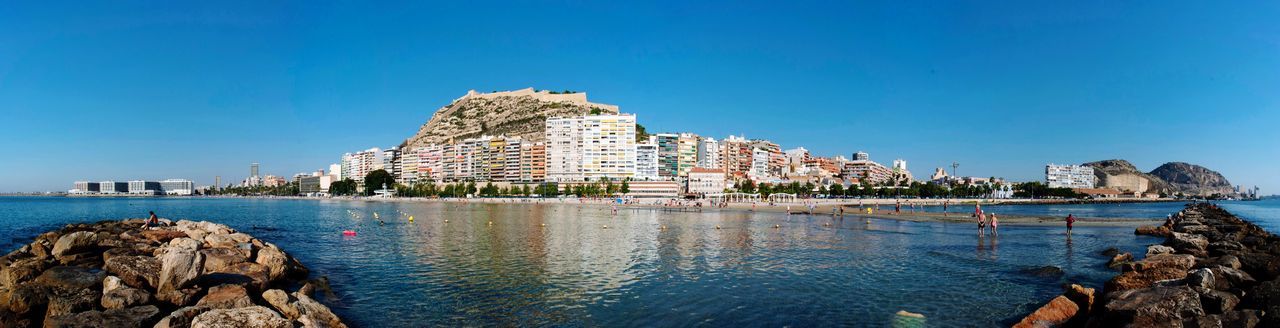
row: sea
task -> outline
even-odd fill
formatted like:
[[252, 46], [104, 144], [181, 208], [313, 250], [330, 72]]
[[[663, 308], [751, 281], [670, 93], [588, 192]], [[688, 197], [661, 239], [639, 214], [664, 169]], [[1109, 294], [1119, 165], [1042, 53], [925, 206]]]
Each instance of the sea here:
[[[970, 224], [911, 222], [847, 216], [840, 218], [743, 211], [670, 212], [659, 209], [622, 209], [615, 215], [606, 207], [559, 203], [481, 204], [276, 199], [0, 197], [0, 249], [12, 251], [38, 234], [71, 223], [145, 217], [150, 210], [165, 218], [217, 221], [276, 244], [310, 268], [313, 276], [328, 276], [336, 297], [321, 299], [351, 325], [361, 327], [478, 326], [630, 326], [663, 327], [892, 326], [903, 321], [895, 313], [902, 311], [922, 314], [927, 327], [1008, 326], [1062, 291], [1062, 284], [1075, 283], [1097, 288], [1117, 272], [1107, 268], [1101, 252], [1111, 247], [1138, 253], [1161, 239], [1134, 235], [1132, 228], [1078, 227], [1070, 234], [1061, 227], [1004, 226], [998, 235], [978, 235]], [[1011, 214], [1039, 213], [1093, 217], [1101, 215], [1158, 220], [1182, 207], [1179, 203], [1087, 205], [1021, 205], [993, 208]], [[1273, 231], [1280, 229], [1280, 205], [1276, 200], [1222, 203], [1230, 210]], [[343, 230], [354, 230], [357, 235], [344, 237]]]

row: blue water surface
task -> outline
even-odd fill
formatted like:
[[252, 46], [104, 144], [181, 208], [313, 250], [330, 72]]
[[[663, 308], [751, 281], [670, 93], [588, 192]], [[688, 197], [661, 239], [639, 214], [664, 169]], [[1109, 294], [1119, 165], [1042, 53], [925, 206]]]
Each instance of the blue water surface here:
[[[1005, 226], [998, 237], [977, 235], [970, 224], [907, 222], [853, 217], [805, 216], [737, 211], [686, 213], [626, 208], [614, 217], [607, 207], [552, 204], [468, 204], [261, 199], [0, 197], [0, 230], [9, 232], [0, 244], [7, 251], [18, 247], [39, 233], [70, 223], [145, 216], [150, 209], [164, 218], [219, 221], [278, 245], [308, 266], [314, 275], [328, 276], [339, 298], [327, 301], [347, 322], [366, 327], [443, 326], [724, 326], [765, 327], [788, 326], [888, 326], [899, 309], [924, 314], [929, 326], [1006, 326], [1061, 292], [1060, 283], [1075, 282], [1099, 288], [1112, 274], [1099, 252], [1110, 246], [1137, 253], [1160, 240], [1132, 234], [1132, 228], [1078, 228], [1070, 235], [1060, 227]], [[1065, 269], [1065, 277], [1041, 277], [1024, 272], [1033, 268], [1052, 265]], [[357, 236], [343, 237], [342, 230], [356, 230]]]

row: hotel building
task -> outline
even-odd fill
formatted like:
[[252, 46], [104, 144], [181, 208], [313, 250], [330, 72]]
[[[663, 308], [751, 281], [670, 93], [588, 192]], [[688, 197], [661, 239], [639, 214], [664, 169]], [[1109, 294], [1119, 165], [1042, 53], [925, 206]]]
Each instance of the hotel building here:
[[1094, 188], [1096, 182], [1096, 178], [1093, 167], [1077, 165], [1066, 165], [1046, 164], [1046, 179], [1047, 185], [1051, 188]]

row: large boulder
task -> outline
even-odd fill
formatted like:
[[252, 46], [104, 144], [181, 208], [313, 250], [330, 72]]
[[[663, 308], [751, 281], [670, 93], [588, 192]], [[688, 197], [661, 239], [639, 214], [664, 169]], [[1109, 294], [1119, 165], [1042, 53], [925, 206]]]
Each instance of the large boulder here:
[[1194, 256], [1185, 254], [1158, 254], [1146, 258], [1140, 261], [1134, 262], [1132, 266], [1133, 271], [1143, 271], [1161, 268], [1174, 268], [1182, 270], [1187, 270], [1193, 267], [1196, 263], [1196, 259]]
[[199, 251], [205, 256], [205, 261], [203, 269], [205, 273], [222, 271], [234, 265], [248, 261], [248, 256], [243, 252], [237, 249], [221, 248], [207, 248]]
[[1105, 319], [1110, 326], [1153, 327], [1180, 327], [1184, 319], [1202, 316], [1206, 315], [1201, 305], [1199, 295], [1188, 287], [1183, 286], [1171, 287], [1159, 286], [1149, 288], [1126, 290], [1109, 295], [1111, 300], [1105, 305]]
[[106, 292], [102, 296], [100, 304], [104, 309], [121, 309], [150, 303], [152, 298], [150, 293], [140, 289], [128, 287], [119, 287]]
[[274, 245], [270, 244], [266, 244], [263, 248], [258, 251], [254, 262], [262, 265], [267, 268], [270, 281], [275, 281], [285, 276], [288, 271], [287, 265], [289, 261], [286, 254]]
[[140, 235], [144, 239], [152, 241], [158, 244], [162, 244], [170, 242], [172, 239], [179, 238], [188, 237], [187, 234], [179, 230], [159, 229], [161, 230], [146, 230], [141, 232]]
[[250, 262], [244, 262], [235, 264], [215, 272], [209, 272], [200, 277], [199, 281], [200, 285], [213, 286], [224, 284], [231, 284], [243, 286], [254, 291], [263, 291], [270, 283], [267, 267], [259, 264]]
[[159, 274], [161, 267], [160, 260], [150, 256], [114, 256], [107, 259], [104, 265], [104, 269], [112, 274], [117, 276], [126, 284], [135, 288], [156, 288], [159, 284]]
[[1207, 249], [1209, 242], [1204, 235], [1173, 232], [1170, 237], [1165, 240], [1165, 245], [1169, 246], [1182, 253], [1200, 256], [1207, 256]]
[[292, 323], [273, 311], [263, 306], [251, 306], [242, 308], [228, 309], [215, 309], [207, 311], [196, 316], [191, 323], [191, 328], [292, 328]]
[[69, 290], [80, 289], [90, 289], [99, 290], [100, 286], [106, 275], [102, 270], [72, 266], [56, 266], [46, 270], [34, 280], [35, 283], [52, 288]]
[[1018, 328], [1051, 327], [1062, 326], [1075, 316], [1080, 309], [1076, 303], [1064, 296], [1058, 296], [1026, 317], [1012, 327]]
[[203, 254], [191, 249], [170, 249], [160, 259], [161, 267], [157, 289], [157, 296], [161, 296], [163, 300], [167, 300], [176, 305], [180, 305], [177, 298], [172, 298], [174, 292], [188, 287], [200, 277], [202, 271], [204, 259]]
[[208, 308], [196, 306], [188, 306], [177, 309], [161, 319], [153, 328], [189, 328], [193, 319], [198, 315], [209, 310]]
[[0, 268], [0, 286], [16, 286], [21, 283], [35, 278], [49, 266], [47, 262], [37, 258], [25, 258], [14, 261], [8, 266]]
[[1263, 280], [1270, 280], [1280, 276], [1280, 257], [1271, 254], [1254, 252], [1245, 254], [1238, 256], [1241, 263], [1241, 269], [1258, 279]]
[[1155, 255], [1164, 254], [1172, 254], [1177, 251], [1172, 248], [1167, 246], [1161, 245], [1151, 245], [1147, 247], [1146, 257], [1150, 257]]
[[296, 292], [290, 295], [279, 289], [266, 290], [262, 295], [263, 299], [288, 319], [309, 322], [308, 326], [329, 327], [347, 327], [343, 322], [328, 308], [304, 293]]
[[244, 287], [237, 285], [219, 285], [209, 289], [207, 294], [197, 303], [197, 306], [202, 306], [214, 309], [228, 309], [252, 306], [253, 304]]
[[91, 310], [92, 310], [99, 304], [100, 294], [100, 290], [95, 289], [77, 289], [73, 290], [53, 289], [49, 289], [48, 300], [45, 316], [46, 322], [50, 318]]
[[48, 300], [47, 289], [42, 286], [31, 284], [25, 284], [23, 285], [15, 286], [6, 291], [0, 289], [0, 309], [8, 309], [8, 311], [19, 314], [25, 314], [34, 310], [47, 304]]
[[45, 322], [45, 327], [140, 327], [151, 327], [151, 323], [160, 313], [158, 308], [151, 305], [120, 309], [113, 309], [99, 312], [95, 310], [71, 314], [60, 315], [48, 318]]
[[97, 236], [94, 232], [86, 231], [79, 231], [61, 236], [54, 245], [51, 253], [56, 259], [63, 260], [73, 254], [89, 251], [97, 248]]
[[1163, 237], [1167, 237], [1171, 232], [1169, 228], [1164, 226], [1141, 226], [1135, 229], [1135, 234], [1140, 235], [1147, 235]]
[[1158, 282], [1177, 280], [1185, 278], [1187, 274], [1186, 269], [1168, 267], [1157, 268], [1139, 271], [1127, 271], [1120, 274], [1107, 281], [1104, 286], [1105, 291], [1109, 293], [1114, 292], [1145, 288], [1153, 286]]

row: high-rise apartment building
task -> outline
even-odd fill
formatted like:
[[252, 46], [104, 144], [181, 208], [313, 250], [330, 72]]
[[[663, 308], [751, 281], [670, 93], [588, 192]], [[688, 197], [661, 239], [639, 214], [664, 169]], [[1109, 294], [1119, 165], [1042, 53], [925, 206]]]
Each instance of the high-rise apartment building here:
[[643, 181], [653, 181], [660, 179], [659, 170], [659, 163], [658, 146], [652, 142], [636, 143], [636, 173], [632, 180]]
[[687, 177], [689, 171], [697, 165], [699, 141], [699, 136], [691, 133], [679, 133], [677, 140], [677, 176], [682, 177]]
[[697, 167], [716, 169], [721, 167], [721, 152], [719, 144], [716, 139], [709, 137], [705, 137], [700, 140], [697, 150]]
[[1050, 188], [1094, 188], [1096, 181], [1093, 168], [1088, 166], [1076, 165], [1064, 165], [1048, 164], [1046, 167], [1046, 182]]
[[658, 168], [659, 176], [665, 178], [677, 177], [679, 170], [679, 134], [659, 133], [651, 136], [651, 142], [655, 144], [658, 150]]
[[560, 182], [595, 181], [602, 178], [613, 180], [620, 180], [634, 176], [636, 156], [635, 150], [635, 114], [609, 114], [562, 118], [549, 118], [546, 122], [547, 146], [547, 181]]
[[546, 162], [547, 158], [546, 147], [545, 143], [522, 143], [520, 147], [520, 182], [541, 182], [546, 180]]
[[725, 170], [728, 177], [732, 179], [744, 178], [748, 176], [748, 172], [752, 170], [752, 165], [753, 153], [749, 143], [745, 138], [736, 136], [730, 136], [720, 141], [721, 157], [721, 165]]

